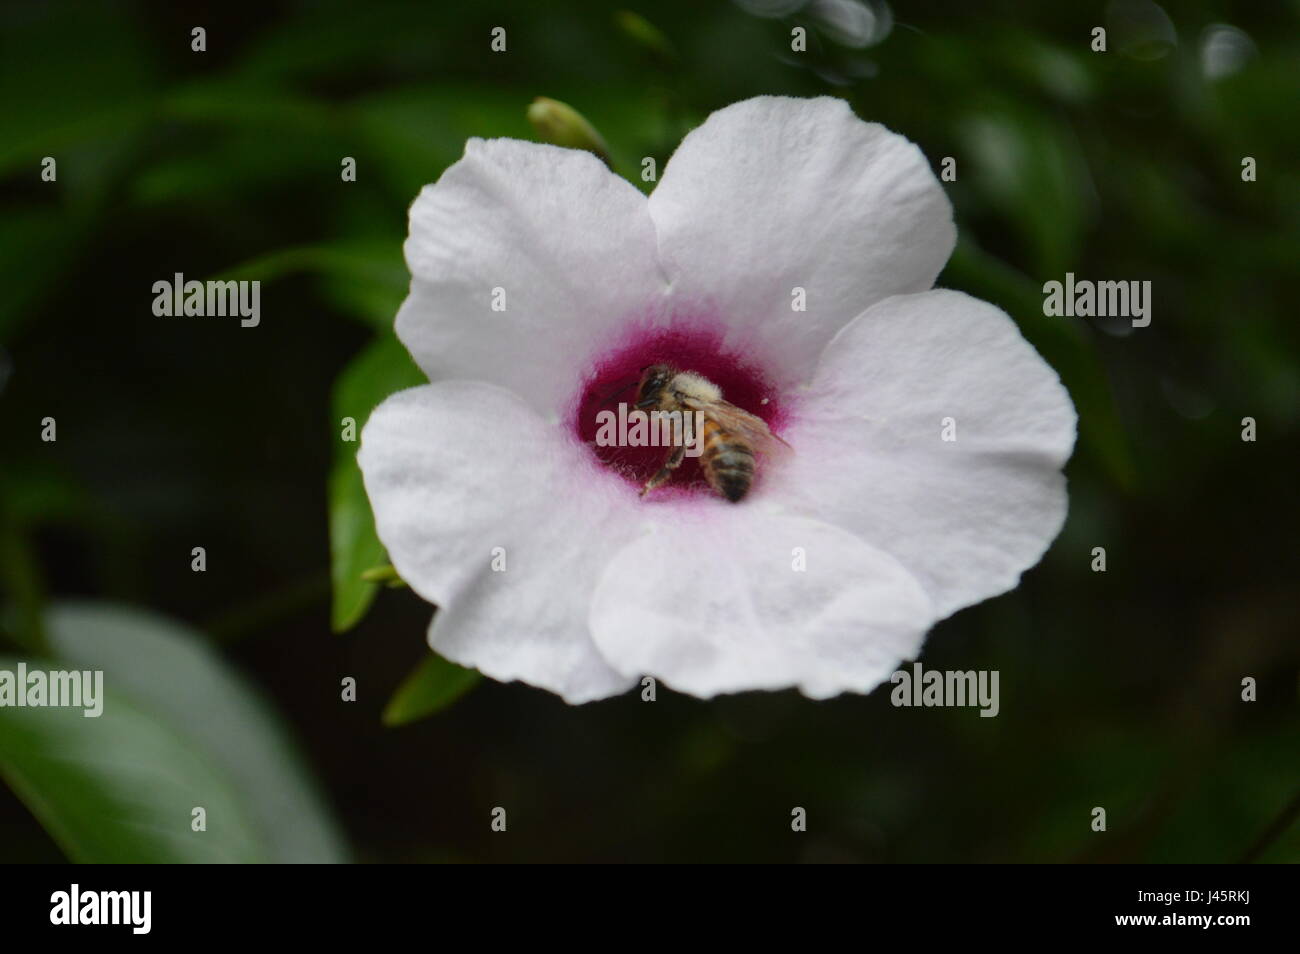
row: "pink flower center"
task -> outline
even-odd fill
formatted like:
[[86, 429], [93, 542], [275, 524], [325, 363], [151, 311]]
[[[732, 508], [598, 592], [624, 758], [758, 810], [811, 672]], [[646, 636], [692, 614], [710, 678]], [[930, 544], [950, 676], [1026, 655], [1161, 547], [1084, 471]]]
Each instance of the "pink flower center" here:
[[[694, 372], [721, 388], [723, 399], [761, 418], [778, 434], [784, 422], [781, 402], [767, 375], [738, 349], [725, 347], [723, 332], [702, 322], [685, 323], [680, 320], [665, 328], [642, 323], [631, 325], [620, 340], [598, 356], [587, 370], [572, 406], [570, 424], [577, 438], [588, 446], [599, 461], [616, 474], [639, 487], [662, 466], [671, 448], [664, 446], [601, 445], [597, 440], [602, 410], [617, 415], [622, 402], [630, 412], [635, 403], [642, 370], [651, 365], [666, 364], [682, 372]], [[698, 458], [686, 457], [670, 479], [653, 493], [657, 495], [710, 492], [702, 477]]]

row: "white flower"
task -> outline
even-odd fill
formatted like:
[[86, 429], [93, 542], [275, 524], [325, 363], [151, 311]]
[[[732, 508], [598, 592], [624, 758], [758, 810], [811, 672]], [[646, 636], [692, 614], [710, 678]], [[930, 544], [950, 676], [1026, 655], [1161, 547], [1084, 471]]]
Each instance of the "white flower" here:
[[[1059, 380], [998, 308], [954, 291], [930, 289], [956, 241], [949, 203], [918, 148], [879, 125], [862, 122], [840, 100], [760, 97], [721, 109], [685, 138], [648, 199], [587, 153], [513, 140], [469, 141], [463, 158], [416, 198], [405, 251], [414, 280], [396, 321], [397, 333], [433, 383], [394, 395], [373, 412], [358, 456], [381, 538], [402, 578], [438, 608], [428, 639], [437, 653], [500, 680], [523, 680], [577, 703], [622, 693], [644, 674], [694, 696], [795, 686], [811, 697], [869, 691], [919, 651], [928, 628], [954, 611], [1013, 588], [1059, 532], [1068, 505], [1061, 468], [1072, 451], [1077, 417]], [[795, 452], [761, 463], [752, 493], [737, 504], [682, 481], [642, 498], [638, 488], [659, 461], [589, 444], [600, 403], [640, 368], [662, 360], [709, 377], [737, 405], [768, 420]]]

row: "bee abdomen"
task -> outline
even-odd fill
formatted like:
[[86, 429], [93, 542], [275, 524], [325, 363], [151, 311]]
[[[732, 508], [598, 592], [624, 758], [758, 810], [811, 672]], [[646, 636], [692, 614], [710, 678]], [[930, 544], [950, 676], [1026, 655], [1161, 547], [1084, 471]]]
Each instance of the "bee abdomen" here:
[[705, 475], [710, 485], [719, 493], [730, 501], [737, 502], [743, 498], [752, 485], [754, 474], [754, 453], [746, 444], [733, 440], [722, 439], [706, 446], [701, 461]]

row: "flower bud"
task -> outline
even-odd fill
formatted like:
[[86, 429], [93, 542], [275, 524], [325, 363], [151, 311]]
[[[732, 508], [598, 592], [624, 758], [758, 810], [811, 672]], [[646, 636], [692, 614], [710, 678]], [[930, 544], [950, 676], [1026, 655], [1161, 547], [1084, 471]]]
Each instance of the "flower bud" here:
[[609, 166], [610, 162], [607, 145], [594, 127], [577, 111], [565, 103], [545, 97], [537, 97], [528, 108], [527, 117], [541, 138], [546, 142], [565, 147], [590, 151]]

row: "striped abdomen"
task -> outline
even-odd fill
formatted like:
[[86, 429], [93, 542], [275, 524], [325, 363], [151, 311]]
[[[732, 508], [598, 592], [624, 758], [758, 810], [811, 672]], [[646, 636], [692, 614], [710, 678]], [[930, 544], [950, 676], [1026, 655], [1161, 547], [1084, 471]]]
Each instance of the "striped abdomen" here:
[[753, 482], [755, 457], [752, 448], [741, 438], [726, 431], [710, 417], [705, 415], [703, 431], [704, 436], [700, 462], [705, 477], [711, 487], [732, 502], [737, 502], [745, 496]]

